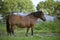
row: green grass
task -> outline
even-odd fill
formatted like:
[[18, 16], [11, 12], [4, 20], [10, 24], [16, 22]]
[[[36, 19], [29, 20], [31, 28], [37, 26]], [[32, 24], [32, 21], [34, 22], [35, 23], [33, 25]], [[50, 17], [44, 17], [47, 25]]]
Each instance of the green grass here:
[[31, 34], [30, 30], [27, 38], [25, 35], [26, 29], [21, 29], [19, 28], [15, 29], [15, 32], [16, 36], [7, 36], [6, 31], [6, 25], [5, 24], [1, 24], [0, 22], [0, 40], [60, 40], [60, 36], [50, 36], [44, 35], [45, 33], [43, 32], [50, 33], [54, 32], [59, 33], [60, 31], [60, 20], [59, 22], [58, 21], [54, 22], [41, 22], [37, 24], [34, 28], [34, 36], [31, 36], [30, 32]]
[[29, 37], [10, 37], [4, 36], [6, 37], [0, 37], [0, 40], [60, 40], [60, 37], [41, 37], [37, 36]]
[[6, 29], [6, 25], [1, 23], [0, 24], [0, 30], [5, 30]]

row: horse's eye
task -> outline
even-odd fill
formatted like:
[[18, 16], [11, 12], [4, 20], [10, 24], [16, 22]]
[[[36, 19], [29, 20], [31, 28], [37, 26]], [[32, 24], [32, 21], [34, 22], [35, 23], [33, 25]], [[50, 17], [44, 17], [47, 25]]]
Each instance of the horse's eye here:
[[40, 15], [40, 13], [37, 13], [37, 15]]

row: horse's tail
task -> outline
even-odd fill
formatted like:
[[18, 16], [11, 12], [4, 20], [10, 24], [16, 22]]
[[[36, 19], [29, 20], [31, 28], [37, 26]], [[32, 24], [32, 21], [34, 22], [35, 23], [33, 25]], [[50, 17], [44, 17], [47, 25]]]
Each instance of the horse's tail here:
[[10, 32], [9, 21], [9, 15], [6, 19], [6, 28], [8, 34]]

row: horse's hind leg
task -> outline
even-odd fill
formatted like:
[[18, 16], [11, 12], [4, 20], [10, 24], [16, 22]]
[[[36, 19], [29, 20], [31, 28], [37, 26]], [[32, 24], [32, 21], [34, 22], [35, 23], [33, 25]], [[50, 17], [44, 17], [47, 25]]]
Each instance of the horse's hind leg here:
[[11, 34], [14, 35], [14, 26], [11, 26]]
[[12, 26], [8, 25], [7, 28], [7, 34], [10, 35], [11, 35], [11, 28], [10, 27]]
[[26, 36], [28, 36], [28, 34], [29, 28], [27, 28]]
[[31, 35], [33, 35], [33, 27], [31, 27]]
[[10, 28], [7, 32], [7, 33], [10, 37], [11, 33], [11, 29]]

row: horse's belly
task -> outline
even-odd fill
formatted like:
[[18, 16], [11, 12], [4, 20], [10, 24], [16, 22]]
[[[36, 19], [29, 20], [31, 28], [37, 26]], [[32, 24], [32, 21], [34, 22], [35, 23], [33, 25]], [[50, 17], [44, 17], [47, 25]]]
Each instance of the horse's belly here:
[[25, 26], [17, 26], [20, 28], [28, 28]]
[[30, 26], [17, 26], [20, 28], [28, 28]]
[[18, 27], [23, 28], [25, 28], [30, 27], [30, 23], [20, 23], [18, 26]]

